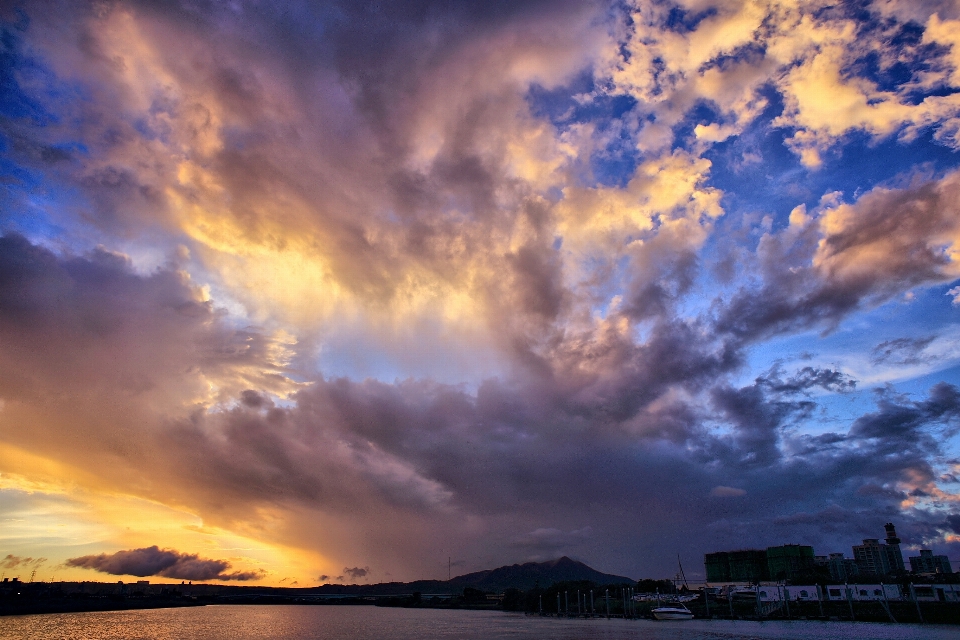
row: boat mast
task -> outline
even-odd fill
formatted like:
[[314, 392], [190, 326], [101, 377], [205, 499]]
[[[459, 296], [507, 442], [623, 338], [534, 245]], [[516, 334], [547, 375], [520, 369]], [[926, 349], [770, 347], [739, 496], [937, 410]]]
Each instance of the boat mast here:
[[678, 553], [678, 565], [680, 570], [680, 574], [682, 578], [684, 587], [685, 587], [689, 590], [685, 576], [682, 567], [682, 565], [680, 561], [680, 556]]

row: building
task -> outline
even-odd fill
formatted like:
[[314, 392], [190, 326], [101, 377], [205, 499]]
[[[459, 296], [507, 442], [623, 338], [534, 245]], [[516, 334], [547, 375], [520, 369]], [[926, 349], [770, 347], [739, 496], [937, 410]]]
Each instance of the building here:
[[884, 551], [887, 557], [891, 573], [905, 573], [905, 567], [900, 546], [901, 539], [897, 535], [893, 523], [886, 523], [884, 526], [886, 532], [885, 547]]
[[845, 558], [843, 553], [832, 553], [827, 556], [815, 556], [815, 565], [826, 569], [829, 573], [831, 579], [840, 582], [846, 582], [853, 579], [859, 575], [859, 566], [855, 560], [851, 558]]
[[879, 539], [864, 539], [863, 544], [853, 546], [853, 555], [861, 574], [870, 574], [880, 576], [901, 573], [905, 571], [900, 545], [900, 540], [896, 535], [893, 523], [887, 523], [885, 527], [887, 535], [884, 543], [880, 543]]
[[881, 549], [881, 545], [878, 539], [864, 539], [863, 544], [853, 546], [853, 552], [854, 558], [862, 573], [876, 575], [885, 575], [890, 572], [889, 563], [886, 553]]
[[809, 574], [815, 568], [814, 553], [812, 546], [791, 544], [774, 547], [769, 547], [766, 551], [767, 566], [770, 579], [777, 580], [787, 580], [794, 579], [800, 576]]
[[947, 556], [943, 555], [933, 555], [932, 550], [920, 550], [920, 556], [908, 558], [912, 573], [937, 573], [948, 574], [953, 573], [951, 565]]
[[704, 561], [708, 582], [754, 582], [770, 579], [767, 561], [767, 552], [763, 550], [740, 550], [728, 552], [719, 552], [706, 554]]

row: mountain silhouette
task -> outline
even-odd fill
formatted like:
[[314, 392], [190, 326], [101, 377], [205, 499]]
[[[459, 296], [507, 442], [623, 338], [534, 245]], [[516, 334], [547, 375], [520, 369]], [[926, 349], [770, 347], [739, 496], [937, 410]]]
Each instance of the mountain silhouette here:
[[601, 585], [631, 583], [637, 582], [627, 577], [602, 573], [583, 563], [565, 556], [558, 559], [540, 563], [532, 562], [517, 564], [456, 576], [449, 580], [420, 580], [406, 583], [398, 582], [367, 584], [327, 584], [312, 588], [311, 592], [319, 593], [349, 595], [379, 595], [406, 594], [416, 592], [439, 594], [445, 593], [458, 594], [468, 587], [488, 592], [501, 592], [509, 588], [528, 590], [538, 586], [545, 588], [559, 582], [572, 581], [589, 581]]
[[445, 582], [449, 586], [459, 590], [468, 587], [488, 591], [501, 591], [507, 588], [526, 590], [534, 588], [538, 583], [540, 587], [548, 587], [554, 583], [568, 581], [590, 581], [599, 585], [606, 584], [635, 583], [631, 578], [600, 572], [579, 561], [564, 556], [558, 559], [541, 563], [531, 562], [506, 566], [462, 575]]

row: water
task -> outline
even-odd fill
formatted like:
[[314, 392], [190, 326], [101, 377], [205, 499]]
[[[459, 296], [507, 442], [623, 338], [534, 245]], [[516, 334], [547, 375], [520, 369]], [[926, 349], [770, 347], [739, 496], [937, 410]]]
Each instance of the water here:
[[680, 640], [788, 639], [805, 640], [956, 640], [960, 635], [958, 627], [929, 625], [821, 622], [810, 621], [766, 622], [704, 620], [666, 622], [600, 619], [588, 620], [545, 618], [508, 613], [479, 611], [379, 608], [367, 606], [220, 605], [216, 606], [147, 610], [0, 617], [0, 639], [5, 640], [121, 640], [244, 640], [248, 639], [333, 640]]

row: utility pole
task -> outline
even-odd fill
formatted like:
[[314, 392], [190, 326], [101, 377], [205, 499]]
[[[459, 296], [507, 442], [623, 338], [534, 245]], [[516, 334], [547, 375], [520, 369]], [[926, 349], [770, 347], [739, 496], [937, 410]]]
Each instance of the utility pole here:
[[605, 592], [606, 612], [606, 616], [608, 620], [610, 617], [609, 596], [609, 589], [606, 589]]

